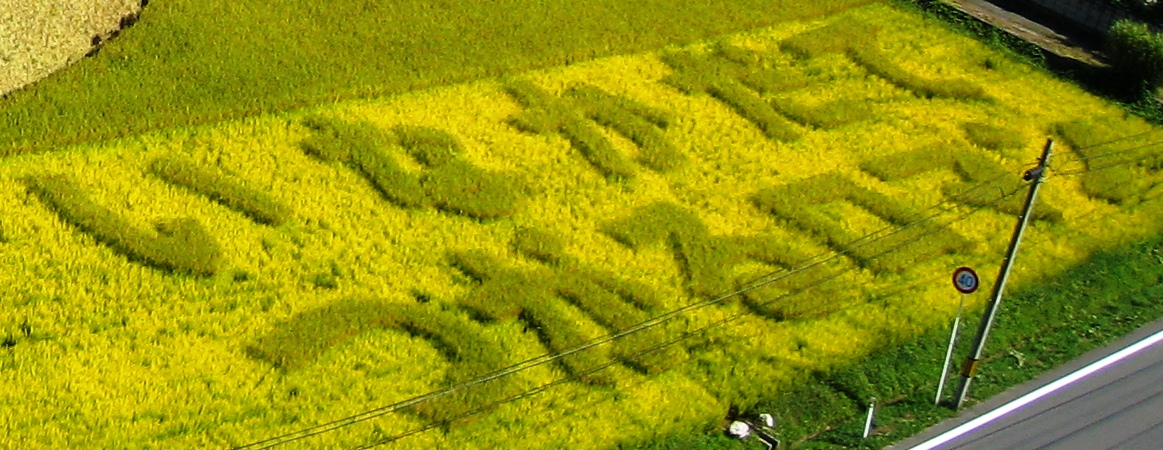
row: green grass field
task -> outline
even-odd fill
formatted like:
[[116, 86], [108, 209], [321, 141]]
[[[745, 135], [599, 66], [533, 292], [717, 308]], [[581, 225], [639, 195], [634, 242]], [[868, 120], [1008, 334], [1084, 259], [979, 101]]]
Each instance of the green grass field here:
[[62, 146], [137, 134], [151, 130], [209, 123], [339, 100], [400, 93], [526, 70], [575, 63], [593, 58], [643, 51], [844, 9], [870, 0], [778, 1], [743, 0], [721, 1], [697, 0], [675, 4], [657, 1], [579, 0], [553, 1], [509, 0], [484, 3], [412, 0], [384, 2], [369, 0], [323, 4], [306, 1], [271, 1], [249, 2], [170, 0], [153, 2], [143, 13], [141, 21], [104, 47], [97, 58], [88, 59], [0, 102], [0, 154], [51, 150]]
[[[708, 36], [618, 35], [638, 47], [571, 62], [445, 50], [492, 69], [460, 73], [449, 60], [392, 64], [447, 74], [423, 86], [355, 81], [376, 72], [351, 60], [327, 73], [291, 72], [286, 81], [314, 87], [245, 104], [224, 89], [250, 86], [224, 74], [255, 63], [221, 64], [195, 94], [152, 80], [175, 101], [114, 101], [130, 109], [94, 124], [120, 135], [49, 125], [89, 110], [78, 104], [43, 122], [44, 153], [18, 146], [0, 161], [0, 406], [12, 437], [31, 446], [194, 448], [237, 446], [331, 421], [467, 381], [522, 360], [573, 347], [693, 303], [708, 303], [661, 326], [402, 411], [290, 444], [294, 448], [355, 447], [433, 424], [437, 428], [393, 443], [396, 448], [604, 448], [658, 442], [715, 427], [731, 405], [748, 408], [777, 401], [814, 375], [844, 368], [946, 324], [956, 307], [947, 279], [954, 266], [973, 265], [983, 274], [995, 273], [1017, 214], [1020, 177], [1051, 137], [1058, 153], [1023, 250], [1044, 256], [1021, 261], [1011, 286], [1029, 290], [1099, 253], [1160, 232], [1163, 170], [1151, 149], [1159, 129], [1096, 97], [915, 14], [886, 4], [821, 3], [787, 9], [763, 23], [740, 11], [724, 26], [693, 10]], [[142, 48], [129, 39], [157, 38], [150, 27], [133, 28], [117, 46], [4, 103], [23, 112], [71, 79], [102, 86], [93, 95], [129, 95], [106, 87], [129, 80], [86, 70]], [[817, 255], [834, 255], [825, 262], [719, 303], [711, 301], [771, 272], [794, 268]], [[506, 397], [560, 381], [552, 390], [449, 423], [442, 423]], [[414, 13], [448, 34], [469, 35], [430, 8]], [[201, 46], [178, 61], [223, 59]], [[535, 50], [565, 58], [555, 43], [565, 32]], [[732, 2], [725, 10], [763, 12], [760, 7]], [[659, 343], [685, 336], [662, 351], [643, 353]], [[219, 121], [215, 108], [245, 117]], [[628, 26], [611, 16], [593, 26]]]

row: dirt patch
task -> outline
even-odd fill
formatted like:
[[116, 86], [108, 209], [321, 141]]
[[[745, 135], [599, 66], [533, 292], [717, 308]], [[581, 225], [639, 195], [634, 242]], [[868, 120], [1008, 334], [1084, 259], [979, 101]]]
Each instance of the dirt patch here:
[[0, 0], [0, 96], [41, 79], [83, 58], [102, 42], [115, 34], [124, 24], [134, 22], [146, 2], [138, 0]]

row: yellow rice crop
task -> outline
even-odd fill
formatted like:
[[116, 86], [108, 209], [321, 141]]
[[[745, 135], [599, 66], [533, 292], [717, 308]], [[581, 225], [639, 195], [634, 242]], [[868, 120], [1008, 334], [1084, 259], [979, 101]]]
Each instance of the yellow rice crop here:
[[[27, 447], [135, 447], [194, 448], [243, 444], [339, 418], [440, 388], [456, 367], [428, 340], [395, 328], [368, 330], [342, 340], [299, 369], [283, 370], [247, 354], [247, 348], [304, 312], [351, 299], [374, 298], [394, 304], [442, 306], [454, 310], [477, 286], [450, 263], [450, 253], [477, 249], [529, 274], [546, 267], [511, 250], [515, 233], [530, 227], [558, 237], [575, 264], [648, 286], [667, 310], [698, 300], [684, 286], [688, 279], [669, 245], [629, 246], [614, 239], [604, 227], [654, 203], [673, 203], [696, 215], [706, 227], [691, 243], [754, 235], [810, 255], [830, 250], [823, 239], [755, 206], [756, 193], [818, 176], [848, 179], [860, 189], [889, 196], [897, 207], [919, 210], [947, 199], [941, 187], [960, 178], [947, 168], [885, 183], [860, 169], [868, 161], [926, 146], [953, 150], [970, 148], [967, 122], [1004, 128], [1020, 147], [971, 150], [1014, 174], [1002, 184], [1012, 188], [1059, 123], [1107, 116], [1128, 133], [1147, 126], [1116, 107], [922, 19], [879, 4], [809, 22], [793, 23], [725, 38], [726, 44], [764, 54], [763, 64], [803, 73], [810, 81], [802, 87], [758, 97], [812, 107], [849, 100], [874, 114], [828, 129], [796, 125], [803, 137], [785, 142], [771, 140], [729, 105], [705, 93], [685, 94], [663, 81], [673, 70], [655, 53], [620, 56], [518, 75], [557, 97], [579, 82], [673, 115], [662, 133], [686, 161], [663, 174], [638, 163], [631, 177], [606, 177], [560, 133], [522, 133], [509, 120], [525, 110], [504, 88], [512, 80], [492, 80], [187, 129], [174, 129], [41, 155], [24, 155], [0, 160], [0, 337], [12, 337], [0, 352], [0, 419], [10, 427], [8, 438]], [[840, 277], [844, 308], [783, 321], [760, 317], [738, 301], [706, 308], [683, 318], [677, 328], [697, 327], [741, 312], [741, 319], [687, 343], [691, 361], [652, 376], [620, 364], [609, 370], [615, 386], [574, 382], [498, 409], [444, 433], [433, 431], [397, 443], [398, 448], [602, 447], [701, 425], [719, 418], [730, 402], [749, 402], [785, 387], [800, 373], [845, 363], [881, 344], [885, 335], [908, 336], [946, 322], [956, 307], [947, 274], [958, 265], [974, 265], [988, 282], [997, 268], [1015, 216], [986, 209], [948, 227], [977, 246], [949, 255], [921, 257], [901, 272], [862, 268]], [[525, 200], [512, 216], [482, 220], [435, 209], [395, 207], [353, 166], [313, 158], [299, 144], [313, 134], [302, 122], [308, 116], [369, 123], [387, 132], [400, 125], [435, 128], [456, 137], [468, 165], [509, 177]], [[170, 274], [116, 253], [66, 222], [21, 183], [22, 176], [55, 173], [70, 175], [91, 199], [143, 230], [164, 219], [193, 218], [218, 242], [224, 263], [213, 277]], [[1078, 177], [1050, 177], [1038, 205], [1062, 211], [1062, 222], [1036, 221], [1028, 232], [1019, 261], [1013, 286], [1029, 285], [1079, 262], [1091, 252], [1159, 231], [1157, 203], [1123, 207], [1085, 196]], [[902, 71], [924, 80], [964, 80], [984, 91], [987, 100], [919, 96], [870, 72], [840, 52], [800, 61], [778, 49], [785, 39], [842, 21], [864, 22], [881, 30], [872, 44]], [[289, 221], [274, 227], [150, 174], [151, 162], [173, 155], [215, 169], [264, 192], [291, 212]], [[292, 447], [315, 448], [354, 445], [424, 424], [420, 415], [397, 414], [298, 442]], [[548, 351], [536, 334], [517, 318], [480, 324], [481, 333], [513, 363]], [[811, 213], [834, 219], [845, 235], [860, 236], [892, 222], [842, 200], [808, 207]], [[567, 375], [562, 365], [547, 365], [519, 374], [513, 384], [526, 389]], [[631, 162], [640, 151], [630, 138], [587, 122]], [[561, 307], [587, 337], [610, 332], [577, 308]], [[775, 263], [753, 261], [728, 268], [733, 277], [774, 269]], [[400, 167], [419, 178], [429, 169], [396, 153]], [[1055, 159], [1064, 163], [1078, 156], [1060, 142]], [[685, 50], [712, 52], [708, 42]], [[977, 307], [985, 294], [970, 297]]]

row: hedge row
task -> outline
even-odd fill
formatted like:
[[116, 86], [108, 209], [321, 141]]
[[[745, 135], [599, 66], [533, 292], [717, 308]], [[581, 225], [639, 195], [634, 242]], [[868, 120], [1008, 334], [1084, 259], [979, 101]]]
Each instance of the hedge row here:
[[[312, 363], [324, 353], [348, 339], [371, 330], [391, 328], [401, 330], [426, 340], [445, 356], [453, 366], [447, 371], [446, 382], [451, 385], [471, 380], [509, 365], [505, 352], [498, 345], [481, 334], [481, 327], [469, 320], [434, 306], [419, 304], [392, 304], [376, 300], [346, 299], [327, 306], [299, 313], [246, 348], [251, 357], [266, 361], [285, 371], [299, 369]], [[442, 421], [516, 393], [515, 385], [509, 380], [496, 380], [422, 403], [415, 407], [415, 413], [435, 421]]]
[[290, 209], [274, 200], [264, 192], [250, 188], [225, 175], [177, 157], [165, 157], [154, 161], [151, 166], [152, 172], [169, 183], [183, 187], [244, 213], [259, 222], [270, 225], [278, 225], [286, 221], [291, 213]]
[[[895, 181], [911, 178], [920, 174], [937, 170], [949, 170], [957, 174], [962, 180], [946, 183], [941, 190], [957, 202], [971, 206], [989, 208], [1012, 215], [1020, 214], [1024, 201], [1022, 196], [1016, 195], [1001, 199], [1000, 186], [1013, 186], [1020, 176], [1017, 172], [1011, 173], [1003, 166], [967, 148], [927, 146], [866, 161], [861, 164], [861, 169], [884, 181]], [[1061, 210], [1051, 205], [1042, 205], [1034, 210], [1033, 219], [1060, 223], [1063, 218]], [[980, 183], [990, 182], [989, 186], [981, 187]]]
[[[948, 254], [972, 247], [973, 242], [962, 236], [947, 229], [935, 229], [931, 222], [904, 227], [923, 216], [918, 212], [903, 206], [887, 196], [857, 185], [850, 180], [829, 175], [821, 175], [787, 185], [762, 190], [752, 199], [760, 209], [788, 221], [792, 226], [818, 237], [835, 250], [845, 252], [862, 266], [877, 271], [900, 272], [915, 261], [917, 255], [927, 251], [933, 254]], [[846, 230], [836, 221], [814, 212], [814, 206], [835, 201], [846, 201], [865, 210], [898, 227], [897, 233], [875, 241], [863, 240], [856, 242], [861, 237]]]
[[[483, 170], [464, 161], [461, 157], [462, 149], [456, 139], [442, 131], [415, 127], [398, 127], [390, 135], [367, 123], [353, 123], [312, 117], [305, 124], [316, 132], [301, 144], [304, 149], [323, 160], [343, 162], [361, 171], [380, 191], [388, 200], [407, 208], [435, 207], [451, 213], [481, 219], [489, 219], [508, 216], [514, 213], [522, 203], [521, 192], [504, 174]], [[408, 155], [427, 168], [421, 174], [414, 174], [402, 168], [396, 158]]]
[[156, 225], [156, 233], [138, 229], [116, 213], [91, 201], [70, 177], [61, 174], [24, 177], [21, 181], [64, 219], [95, 239], [132, 260], [167, 270], [198, 275], [214, 275], [221, 261], [221, 252], [215, 240], [194, 219], [176, 219], [163, 221]]

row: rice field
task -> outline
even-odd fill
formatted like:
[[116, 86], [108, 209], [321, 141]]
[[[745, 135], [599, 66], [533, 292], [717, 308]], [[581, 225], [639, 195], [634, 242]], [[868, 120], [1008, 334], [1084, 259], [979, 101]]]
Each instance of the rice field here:
[[[1102, 249], [1159, 232], [1161, 164], [1148, 153], [1154, 127], [1093, 96], [914, 15], [877, 3], [814, 19], [792, 21], [708, 40], [395, 95], [351, 100], [205, 125], [161, 129], [125, 138], [0, 159], [0, 417], [21, 447], [188, 448], [238, 446], [335, 420], [462, 382], [548, 352], [561, 351], [689, 304], [733, 292], [765, 273], [795, 267], [819, 254], [843, 253], [814, 268], [683, 315], [658, 327], [403, 411], [286, 444], [288, 448], [350, 448], [403, 433], [560, 379], [570, 380], [543, 393], [391, 443], [393, 448], [607, 448], [716, 424], [731, 405], [747, 406], [774, 395], [807, 373], [837, 367], [876, 348], [945, 324], [957, 307], [947, 278], [955, 266], [972, 265], [989, 281], [998, 268], [1024, 192], [1021, 178], [1050, 138], [1055, 139], [1054, 171], [1043, 190], [1011, 285], [1032, 285]], [[656, 353], [643, 349], [707, 328]], [[870, 242], [857, 239], [884, 228], [898, 233]]]

